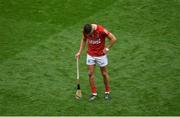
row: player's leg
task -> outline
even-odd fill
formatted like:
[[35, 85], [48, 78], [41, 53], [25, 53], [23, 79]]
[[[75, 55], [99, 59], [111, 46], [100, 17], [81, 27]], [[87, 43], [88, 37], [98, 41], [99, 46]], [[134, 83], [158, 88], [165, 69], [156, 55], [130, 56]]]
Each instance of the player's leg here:
[[110, 92], [109, 79], [108, 71], [106, 66], [102, 67], [100, 67], [103, 78], [105, 87], [105, 97], [104, 95], [105, 100], [110, 100], [111, 99]]
[[92, 94], [90, 95], [89, 100], [90, 101], [92, 101], [96, 98], [97, 94], [95, 85], [94, 74], [94, 66], [95, 68], [94, 64], [95, 66], [95, 61], [94, 57], [93, 57], [89, 55], [87, 55], [87, 61], [86, 62], [88, 66], [88, 70], [89, 80], [90, 85]]
[[103, 55], [105, 56], [97, 57], [95, 58], [97, 63], [100, 67], [101, 73], [103, 77], [105, 88], [105, 93], [109, 93], [110, 92], [109, 83], [109, 77], [107, 68], [108, 62], [108, 60], [107, 55]]
[[102, 74], [105, 87], [105, 93], [110, 93], [109, 79], [108, 71], [106, 66], [102, 67], [100, 67], [101, 73]]
[[96, 66], [92, 65], [88, 65], [89, 79], [91, 90], [92, 93], [89, 97], [89, 101], [92, 101], [96, 99], [97, 95], [95, 84], [94, 73], [94, 67]]
[[97, 64], [99, 64], [101, 72], [101, 73], [103, 77], [105, 88], [105, 99], [109, 100], [110, 98], [111, 100], [110, 93], [109, 78], [107, 67], [108, 63], [108, 60], [107, 55], [103, 55], [105, 56], [98, 57], [96, 58]]
[[93, 95], [97, 95], [95, 84], [94, 75], [94, 65], [88, 65], [88, 69], [89, 81], [91, 89], [91, 91]]

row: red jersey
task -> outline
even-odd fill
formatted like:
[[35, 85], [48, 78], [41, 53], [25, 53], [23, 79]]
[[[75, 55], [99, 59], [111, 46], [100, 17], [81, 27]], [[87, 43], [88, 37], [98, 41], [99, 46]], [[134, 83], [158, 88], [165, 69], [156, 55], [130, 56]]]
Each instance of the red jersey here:
[[104, 27], [100, 25], [96, 25], [94, 32], [92, 34], [88, 35], [84, 33], [83, 33], [88, 42], [88, 48], [87, 53], [91, 56], [102, 56], [106, 54], [104, 53], [103, 50], [105, 47], [105, 38], [111, 33], [103, 30], [105, 29]]

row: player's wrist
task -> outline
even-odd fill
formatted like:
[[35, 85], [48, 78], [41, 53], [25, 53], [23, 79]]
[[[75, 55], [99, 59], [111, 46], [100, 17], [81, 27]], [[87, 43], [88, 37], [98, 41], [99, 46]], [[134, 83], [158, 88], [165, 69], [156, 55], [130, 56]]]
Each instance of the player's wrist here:
[[78, 54], [81, 54], [81, 51], [78, 51]]
[[109, 50], [110, 49], [106, 47], [105, 49], [108, 53]]

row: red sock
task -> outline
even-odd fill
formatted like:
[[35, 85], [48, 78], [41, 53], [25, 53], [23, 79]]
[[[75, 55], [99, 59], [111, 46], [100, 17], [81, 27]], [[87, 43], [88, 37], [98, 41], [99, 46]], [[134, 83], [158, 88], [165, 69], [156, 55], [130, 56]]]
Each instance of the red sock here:
[[93, 95], [97, 95], [96, 88], [97, 87], [91, 87], [91, 90]]
[[109, 85], [105, 85], [105, 93], [110, 93], [110, 89]]

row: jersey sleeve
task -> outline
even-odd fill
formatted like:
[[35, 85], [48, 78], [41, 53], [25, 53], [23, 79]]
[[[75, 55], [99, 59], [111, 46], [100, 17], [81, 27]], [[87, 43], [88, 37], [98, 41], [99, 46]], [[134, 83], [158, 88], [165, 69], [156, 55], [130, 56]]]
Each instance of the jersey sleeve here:
[[106, 37], [111, 33], [104, 28], [103, 32], [105, 36]]
[[105, 27], [101, 26], [101, 29], [103, 36], [107, 37], [110, 33], [111, 32], [107, 31], [107, 29]]

